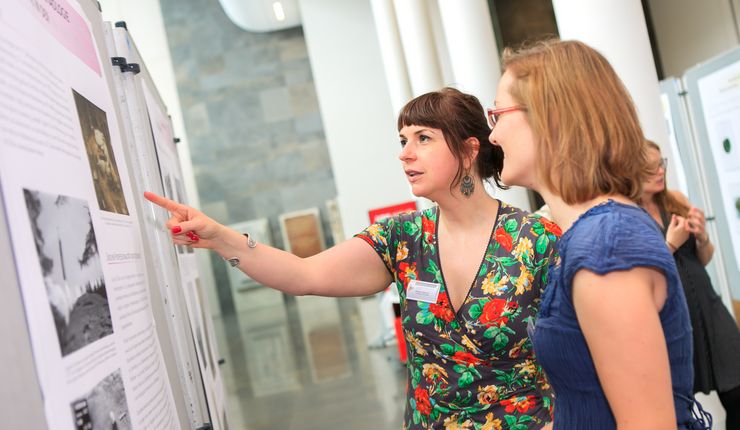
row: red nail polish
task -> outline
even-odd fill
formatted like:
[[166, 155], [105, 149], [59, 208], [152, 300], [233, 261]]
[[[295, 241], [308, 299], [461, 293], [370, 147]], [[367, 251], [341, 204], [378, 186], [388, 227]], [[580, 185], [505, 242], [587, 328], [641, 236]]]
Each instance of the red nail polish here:
[[176, 226], [171, 229], [173, 234], [179, 234], [182, 230], [180, 226]]
[[192, 240], [197, 242], [198, 240], [199, 242], [199, 236], [198, 236], [194, 234], [195, 235], [191, 236], [191, 238]]

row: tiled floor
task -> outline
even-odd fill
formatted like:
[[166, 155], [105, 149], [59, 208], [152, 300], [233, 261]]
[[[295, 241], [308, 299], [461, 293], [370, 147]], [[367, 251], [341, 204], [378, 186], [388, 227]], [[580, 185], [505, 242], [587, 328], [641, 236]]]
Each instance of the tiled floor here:
[[368, 349], [366, 339], [374, 337], [378, 330], [372, 323], [373, 315], [378, 313], [375, 299], [364, 300], [349, 298], [289, 297], [275, 291], [259, 288], [242, 294], [239, 313], [224, 316], [215, 321], [220, 350], [226, 361], [222, 366], [231, 430], [316, 429], [400, 429], [405, 389], [405, 369], [399, 364], [395, 345], [380, 349]]
[[[405, 368], [399, 364], [396, 345], [380, 349], [369, 349], [366, 344], [378, 334], [378, 304], [375, 298], [370, 299], [307, 297], [289, 297], [279, 292], [260, 287], [240, 294], [237, 313], [217, 318], [215, 324], [221, 355], [227, 360], [221, 367], [227, 399], [227, 412], [232, 430], [311, 430], [315, 429], [400, 430], [405, 397]], [[725, 416], [716, 394], [708, 396], [700, 394], [696, 397], [714, 417], [714, 429], [723, 429]]]

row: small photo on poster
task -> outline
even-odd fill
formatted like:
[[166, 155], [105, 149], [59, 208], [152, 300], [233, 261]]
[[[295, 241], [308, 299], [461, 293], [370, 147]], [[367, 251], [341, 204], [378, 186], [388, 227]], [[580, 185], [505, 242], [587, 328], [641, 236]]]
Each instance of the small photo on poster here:
[[38, 259], [63, 357], [95, 341], [113, 333], [110, 310], [98, 247], [87, 201], [71, 197], [24, 189], [24, 197], [34, 238]]
[[125, 215], [129, 214], [123, 192], [119, 173], [111, 144], [106, 113], [73, 89], [73, 93], [78, 114], [86, 152], [91, 169], [98, 204], [101, 210]]
[[125, 396], [122, 378], [119, 369], [102, 380], [87, 394], [71, 403], [74, 425], [76, 430], [126, 430], [131, 429], [130, 417]]
[[716, 124], [716, 131], [715, 140], [713, 143], [715, 156], [719, 163], [717, 167], [721, 172], [731, 172], [740, 170], [740, 142], [738, 139], [738, 133], [735, 132], [735, 125], [732, 120], [724, 120]]
[[731, 215], [729, 214], [730, 221], [740, 222], [740, 182], [729, 183], [728, 189], [730, 193], [729, 197], [731, 204], [731, 209], [730, 211]]

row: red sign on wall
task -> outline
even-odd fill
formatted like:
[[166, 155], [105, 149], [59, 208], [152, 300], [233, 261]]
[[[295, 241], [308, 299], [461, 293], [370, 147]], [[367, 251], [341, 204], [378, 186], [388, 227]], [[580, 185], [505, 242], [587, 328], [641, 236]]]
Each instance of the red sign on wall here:
[[391, 206], [374, 209], [369, 211], [370, 224], [372, 224], [385, 218], [402, 213], [415, 211], [417, 208], [416, 201], [410, 201], [399, 204]]

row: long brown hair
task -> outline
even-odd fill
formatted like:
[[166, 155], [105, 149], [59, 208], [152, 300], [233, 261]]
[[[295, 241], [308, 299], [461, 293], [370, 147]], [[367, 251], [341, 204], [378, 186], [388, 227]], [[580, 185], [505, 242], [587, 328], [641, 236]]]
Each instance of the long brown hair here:
[[527, 109], [530, 124], [537, 140], [537, 174], [547, 188], [558, 195], [568, 204], [582, 203], [600, 195], [621, 194], [637, 202], [640, 196], [647, 163], [646, 148], [643, 144], [644, 138], [635, 107], [628, 92], [610, 64], [600, 53], [582, 42], [549, 40], [515, 51], [508, 48], [504, 51], [502, 63], [504, 71], [511, 73], [514, 79], [510, 91], [514, 99]]
[[[673, 194], [669, 192], [667, 186], [663, 188], [664, 189], [653, 196], [653, 200], [662, 211], [671, 214], [675, 214], [687, 218], [690, 207], [677, 199]], [[648, 140], [645, 141], [647, 147], [657, 150], [660, 154], [661, 148], [655, 142]], [[663, 182], [667, 184], [667, 181]]]

